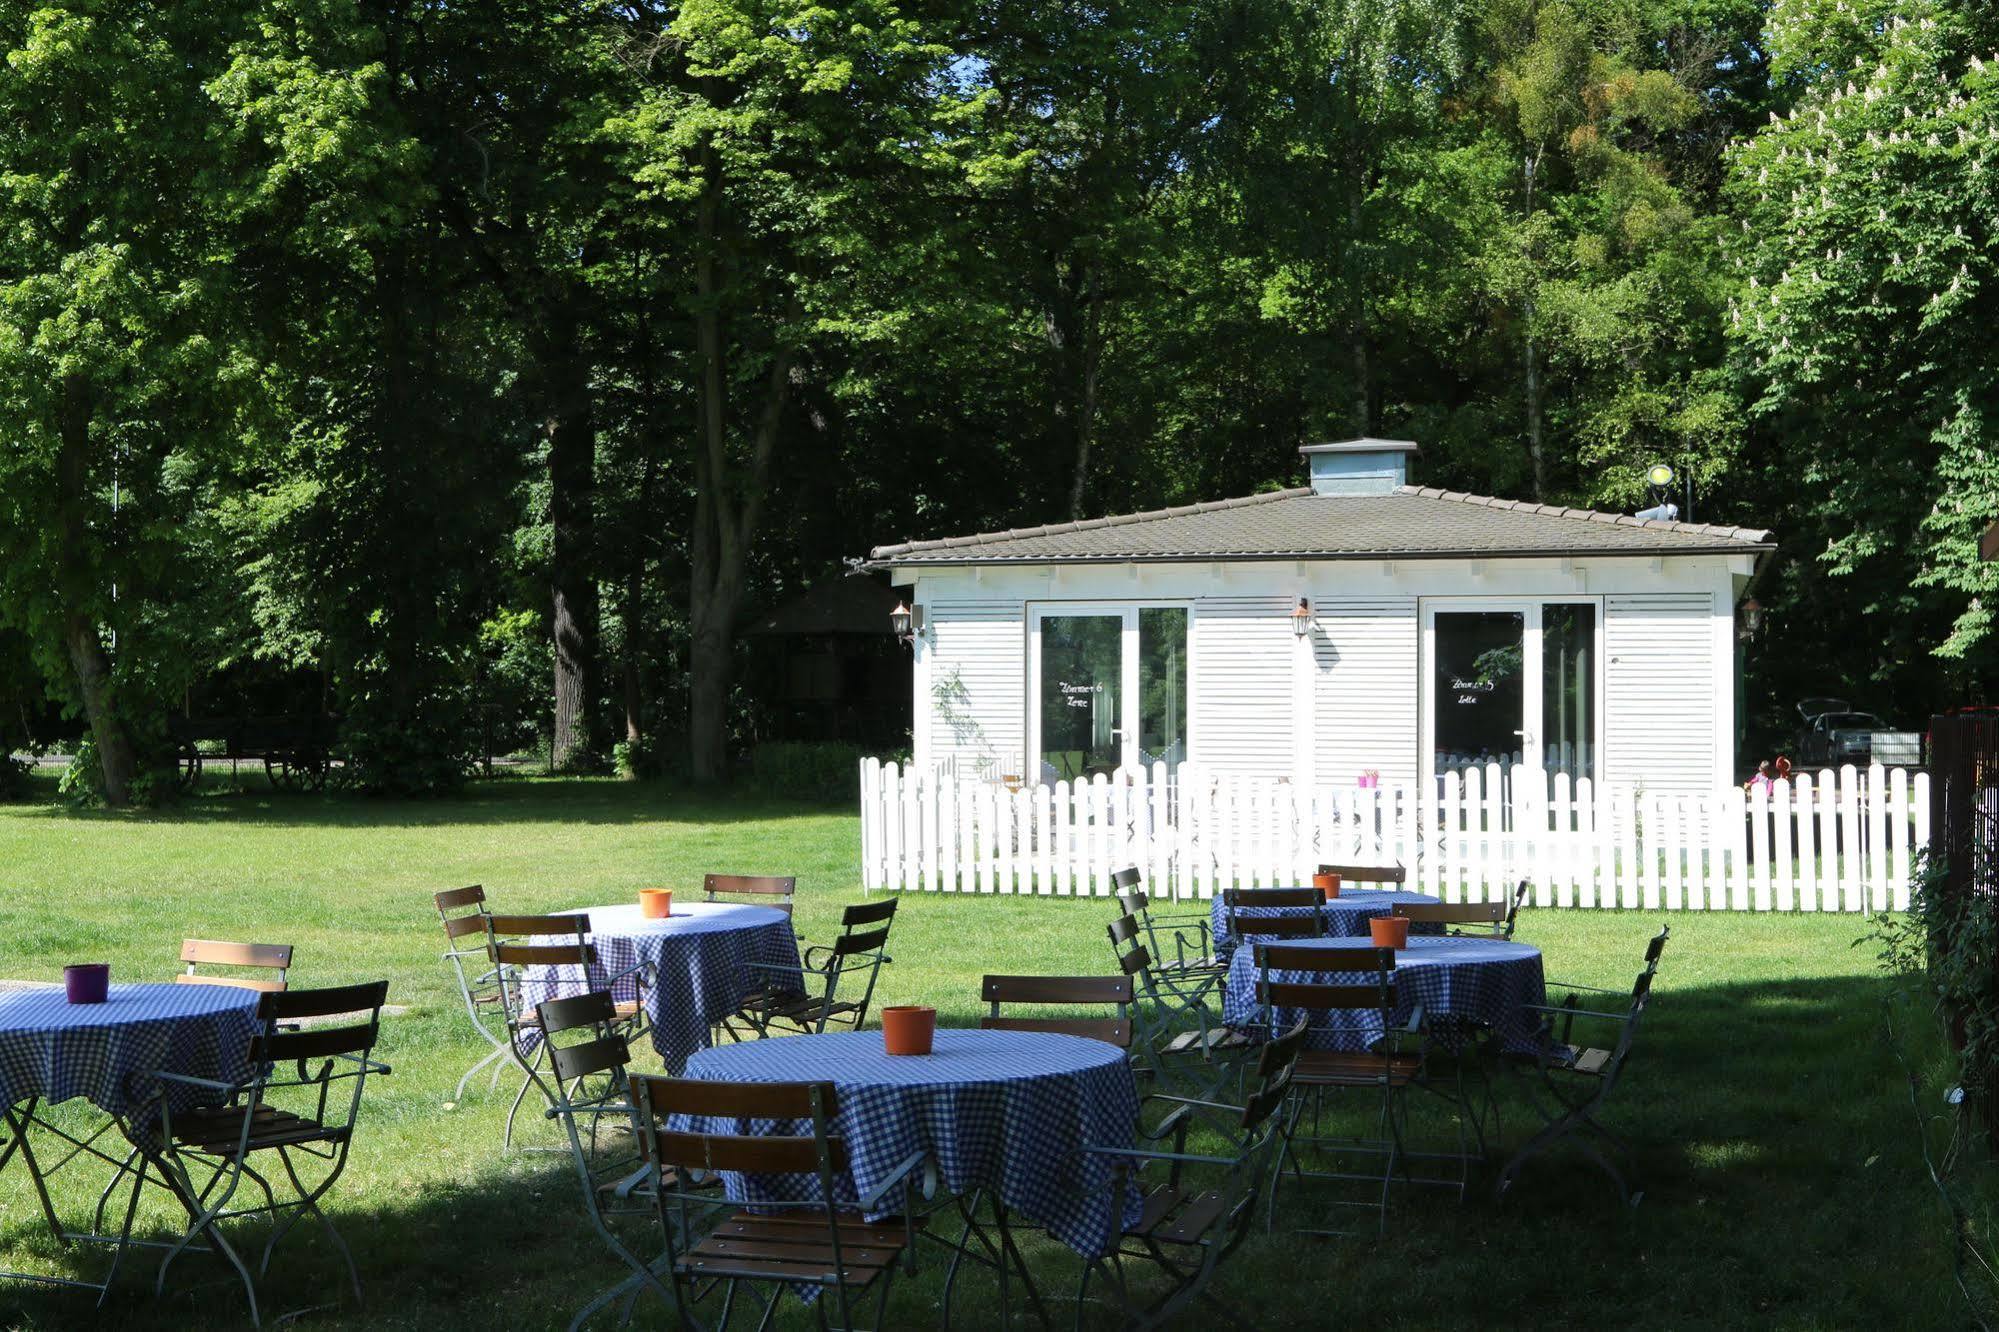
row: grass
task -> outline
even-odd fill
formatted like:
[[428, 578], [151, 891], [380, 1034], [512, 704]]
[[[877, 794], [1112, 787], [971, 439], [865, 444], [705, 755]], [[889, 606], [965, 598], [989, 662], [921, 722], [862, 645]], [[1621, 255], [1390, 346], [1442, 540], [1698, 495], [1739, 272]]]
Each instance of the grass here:
[[[295, 942], [297, 984], [387, 978], [405, 1013], [387, 1021], [382, 1051], [396, 1073], [371, 1086], [358, 1148], [332, 1207], [364, 1273], [369, 1304], [305, 1311], [300, 1325], [438, 1329], [556, 1326], [617, 1271], [582, 1221], [564, 1160], [498, 1153], [504, 1096], [480, 1096], [447, 1110], [453, 1082], [479, 1051], [448, 984], [430, 893], [479, 881], [505, 910], [543, 910], [630, 899], [639, 885], [694, 886], [703, 870], [795, 873], [801, 879], [800, 933], [824, 939], [842, 904], [857, 898], [858, 822], [847, 810], [605, 782], [512, 780], [480, 785], [451, 802], [387, 803], [237, 791], [148, 815], [80, 814], [41, 804], [0, 809], [0, 977], [53, 979], [65, 961], [109, 959], [117, 979], [166, 978], [183, 935]], [[1828, 1326], [1963, 1326], [1968, 1317], [1952, 1280], [1947, 1223], [1923, 1175], [1908, 1085], [1881, 1029], [1888, 990], [1855, 917], [1679, 913], [1640, 1055], [1613, 1116], [1640, 1143], [1648, 1195], [1634, 1215], [1578, 1160], [1564, 1156], [1529, 1173], [1504, 1207], [1421, 1195], [1398, 1198], [1385, 1239], [1330, 1241], [1255, 1238], [1224, 1271], [1220, 1292], [1256, 1325], [1507, 1323]], [[884, 998], [936, 1003], [946, 1024], [971, 1024], [982, 971], [1101, 972], [1109, 963], [1104, 902], [913, 896], [903, 902]], [[148, 1263], [129, 1267], [101, 1316], [83, 1294], [0, 1283], [0, 1326], [51, 1328], [118, 1322], [125, 1330], [246, 1324], [240, 1293], [215, 1262], [196, 1255], [178, 1264], [166, 1297], [152, 1298]], [[1524, 916], [1521, 937], [1544, 948], [1549, 976], [1625, 987], [1663, 913], [1538, 911]], [[0, 1174], [0, 1266], [62, 1272], [80, 1259], [47, 1243], [24, 1178]], [[303, 1235], [281, 1250], [263, 1292], [268, 1311], [301, 1310], [336, 1288], [332, 1259]], [[892, 1303], [895, 1325], [933, 1325], [940, 1285], [933, 1265]], [[1068, 1290], [1077, 1268], [1067, 1251], [1040, 1244], [1031, 1251], [1045, 1288]], [[990, 1307], [973, 1284], [958, 1313]]]

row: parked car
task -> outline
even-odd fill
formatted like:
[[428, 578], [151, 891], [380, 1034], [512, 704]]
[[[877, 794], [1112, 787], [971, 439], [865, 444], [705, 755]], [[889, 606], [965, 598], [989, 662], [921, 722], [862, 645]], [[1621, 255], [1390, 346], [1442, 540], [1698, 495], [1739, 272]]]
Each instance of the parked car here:
[[1797, 742], [1797, 762], [1802, 766], [1835, 766], [1846, 763], [1867, 764], [1873, 756], [1875, 735], [1892, 730], [1877, 714], [1853, 711], [1844, 699], [1814, 698], [1801, 701], [1798, 708], [1804, 723]]

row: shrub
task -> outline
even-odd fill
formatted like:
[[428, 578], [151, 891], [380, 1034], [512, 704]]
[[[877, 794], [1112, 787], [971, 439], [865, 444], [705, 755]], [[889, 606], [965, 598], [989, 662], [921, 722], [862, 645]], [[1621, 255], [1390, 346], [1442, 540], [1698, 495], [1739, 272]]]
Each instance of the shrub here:
[[834, 742], [796, 743], [771, 742], [755, 746], [751, 760], [752, 783], [759, 789], [774, 795], [833, 802], [859, 799], [859, 764], [865, 753], [859, 746]]

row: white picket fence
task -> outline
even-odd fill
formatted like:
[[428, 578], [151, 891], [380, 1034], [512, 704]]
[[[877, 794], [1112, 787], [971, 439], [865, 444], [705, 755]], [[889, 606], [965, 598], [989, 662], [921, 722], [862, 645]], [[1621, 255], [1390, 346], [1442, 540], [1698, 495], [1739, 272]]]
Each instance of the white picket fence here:
[[1301, 884], [1320, 862], [1402, 864], [1412, 887], [1455, 901], [1502, 899], [1523, 877], [1531, 882], [1536, 906], [1865, 912], [1908, 907], [1913, 861], [1929, 840], [1929, 776], [1905, 769], [1843, 767], [1777, 782], [1769, 792], [1734, 788], [1689, 795], [1500, 770], [1497, 764], [1442, 780], [1440, 792], [1424, 799], [1414, 784], [1307, 788], [1280, 781], [1211, 774], [1190, 763], [1015, 790], [970, 776], [911, 772], [868, 758], [861, 765], [863, 882], [866, 888], [1041, 895], [1107, 894], [1115, 871], [1136, 865], [1153, 894], [1205, 900], [1224, 888]]

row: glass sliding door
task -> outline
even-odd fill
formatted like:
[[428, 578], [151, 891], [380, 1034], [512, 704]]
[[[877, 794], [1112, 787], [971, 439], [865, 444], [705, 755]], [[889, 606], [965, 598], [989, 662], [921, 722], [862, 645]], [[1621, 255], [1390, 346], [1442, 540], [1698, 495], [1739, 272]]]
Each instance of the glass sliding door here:
[[1439, 775], [1496, 762], [1507, 768], [1520, 761], [1526, 723], [1523, 681], [1527, 615], [1521, 610], [1461, 611], [1438, 611], [1434, 617], [1433, 647], [1432, 772]]
[[1566, 773], [1572, 780], [1597, 779], [1596, 759], [1601, 731], [1600, 605], [1595, 599], [1535, 600], [1498, 598], [1434, 598], [1425, 608], [1428, 771], [1433, 778], [1495, 763], [1508, 774], [1519, 764], [1543, 774]]
[[1188, 611], [1183, 607], [1143, 607], [1138, 609], [1139, 707], [1138, 762], [1149, 768], [1154, 762], [1164, 762], [1171, 770], [1187, 759], [1187, 667]]
[[1574, 780], [1595, 779], [1597, 611], [1592, 603], [1545, 603], [1541, 608], [1541, 743], [1543, 767], [1550, 773], [1566, 773]]
[[1032, 610], [1029, 688], [1033, 706], [1031, 743], [1039, 782], [1074, 781], [1126, 767], [1184, 763], [1189, 754], [1189, 611], [1186, 607], [1104, 603], [1066, 603]]
[[1041, 774], [1047, 780], [1070, 780], [1113, 771], [1122, 763], [1124, 728], [1122, 723], [1124, 622], [1121, 615], [1044, 615], [1040, 621], [1040, 696], [1039, 705]]

